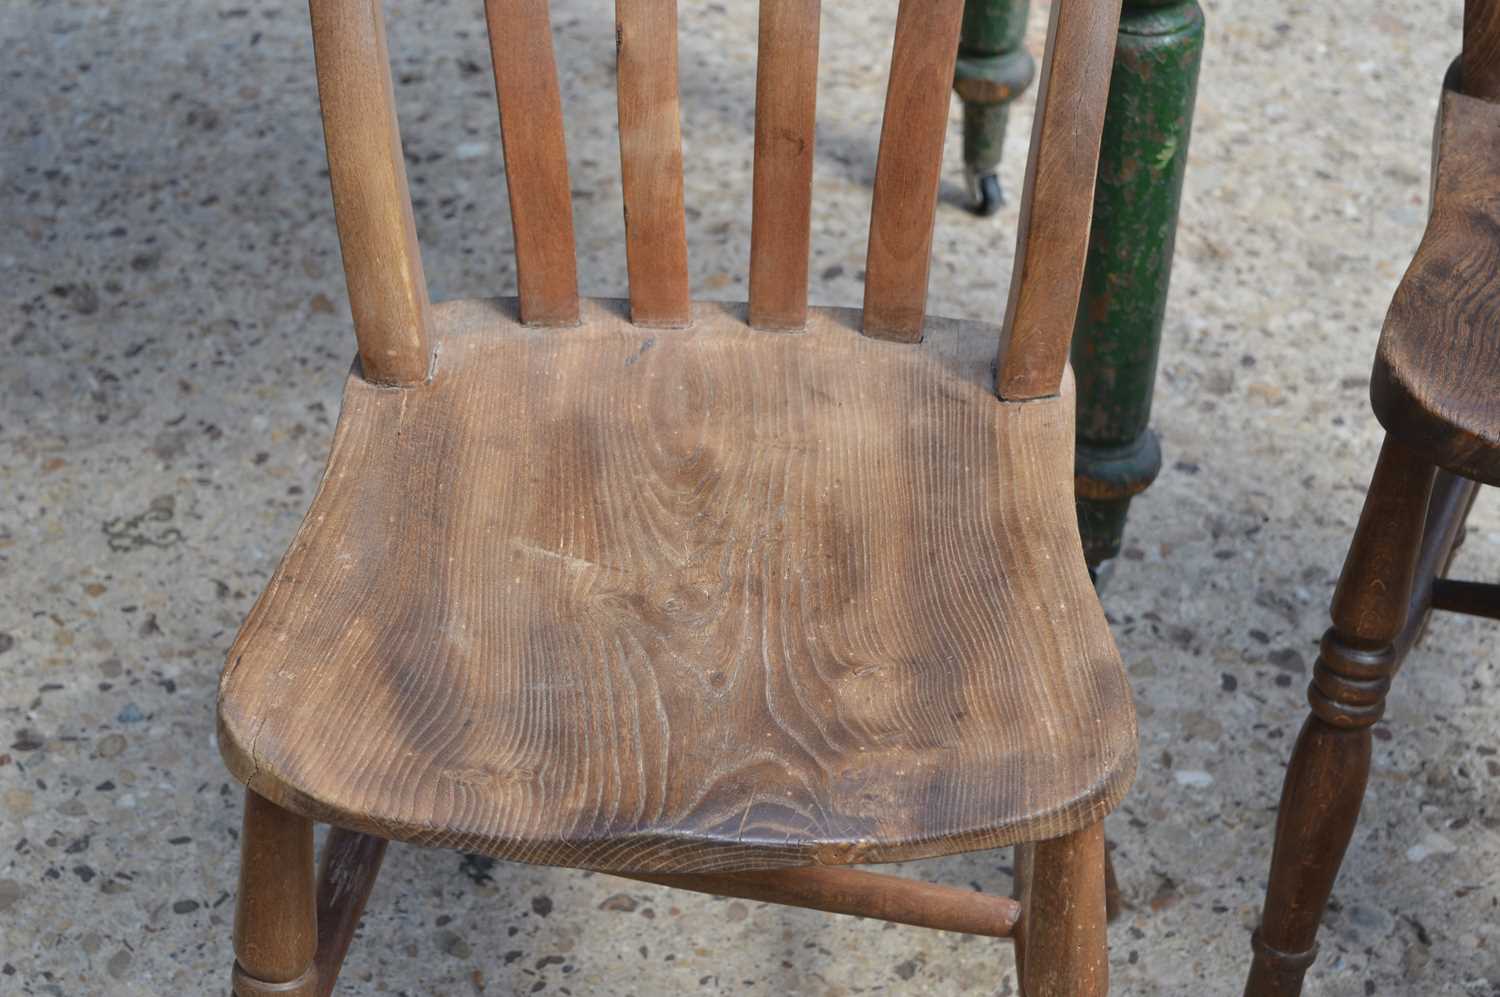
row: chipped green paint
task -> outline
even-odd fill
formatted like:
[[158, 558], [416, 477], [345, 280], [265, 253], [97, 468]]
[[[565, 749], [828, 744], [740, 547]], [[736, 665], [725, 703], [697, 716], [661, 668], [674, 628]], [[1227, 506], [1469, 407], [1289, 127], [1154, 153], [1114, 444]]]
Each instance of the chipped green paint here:
[[1124, 6], [1104, 128], [1090, 248], [1071, 356], [1079, 388], [1076, 474], [1079, 519], [1087, 559], [1094, 565], [1119, 553], [1130, 498], [1150, 485], [1161, 465], [1160, 448], [1148, 425], [1204, 34], [1203, 14], [1195, 0], [1127, 0]]
[[1029, 8], [1028, 0], [966, 0], [953, 87], [963, 101], [964, 162], [971, 195], [980, 214], [993, 214], [1001, 204], [997, 174], [1007, 126], [1009, 103], [1024, 92], [1034, 76], [1035, 62], [1023, 44]]

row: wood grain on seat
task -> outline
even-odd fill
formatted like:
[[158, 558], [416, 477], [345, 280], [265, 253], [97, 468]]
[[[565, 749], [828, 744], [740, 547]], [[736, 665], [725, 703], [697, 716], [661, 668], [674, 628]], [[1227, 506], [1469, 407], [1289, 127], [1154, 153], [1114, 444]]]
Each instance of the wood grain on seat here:
[[1382, 332], [1370, 391], [1377, 416], [1391, 434], [1443, 467], [1486, 484], [1500, 485], [1500, 105], [1445, 87], [1436, 134], [1436, 168], [1430, 217], [1420, 245], [1396, 292]]
[[736, 308], [698, 304], [689, 330], [633, 328], [621, 303], [585, 302], [580, 328], [544, 331], [520, 325], [513, 302], [454, 302], [433, 307], [437, 360], [431, 382], [398, 391], [350, 377], [327, 473], [299, 534], [234, 645], [220, 691], [221, 746], [231, 770], [257, 794], [314, 818], [387, 836], [532, 862], [638, 872], [691, 872], [895, 860], [1060, 836], [1091, 825], [1120, 800], [1134, 772], [1136, 726], [1123, 671], [1084, 567], [1072, 508], [1072, 389], [1052, 399], [1006, 404], [992, 395], [993, 326], [927, 319], [927, 342], [899, 345], [860, 336], [858, 311], [813, 309], [805, 333], [755, 332]]

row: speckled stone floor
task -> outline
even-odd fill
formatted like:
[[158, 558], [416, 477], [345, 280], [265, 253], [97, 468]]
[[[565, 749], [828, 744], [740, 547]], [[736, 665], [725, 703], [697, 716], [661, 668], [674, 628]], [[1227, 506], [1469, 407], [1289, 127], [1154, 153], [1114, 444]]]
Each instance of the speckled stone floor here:
[[[240, 795], [219, 764], [212, 720], [215, 683], [229, 639], [298, 523], [326, 451], [352, 341], [323, 166], [304, 8], [242, 0], [119, 3], [6, 1], [0, 8], [0, 597], [0, 994], [222, 994], [227, 976]], [[1330, 593], [1379, 440], [1364, 394], [1382, 311], [1424, 223], [1429, 130], [1443, 70], [1458, 45], [1459, 6], [1213, 0], [1156, 410], [1168, 466], [1132, 516], [1128, 544], [1104, 595], [1141, 704], [1142, 764], [1137, 786], [1110, 826], [1131, 910], [1110, 933], [1116, 994], [1235, 994], [1264, 881], [1276, 795]], [[342, 994], [1014, 994], [1010, 949], [970, 938], [670, 892], [607, 878], [394, 848], [343, 978]], [[1438, 619], [1401, 678], [1378, 738], [1367, 810], [1339, 884], [1309, 996], [1500, 994], [1500, 784], [1496, 628], [1464, 619]], [[479, 4], [388, 0], [401, 110], [427, 271], [436, 298], [508, 292], [515, 276]], [[747, 262], [754, 6], [746, 2], [684, 5], [682, 52], [693, 277], [700, 296], [743, 298]], [[857, 304], [885, 58], [895, 2], [828, 0], [825, 13], [813, 270], [817, 302]], [[625, 290], [607, 3], [555, 0], [585, 291], [615, 295]], [[998, 319], [1010, 265], [1014, 207], [986, 222], [964, 214], [955, 139], [937, 225], [931, 304], [940, 313]], [[1458, 566], [1463, 575], [1500, 578], [1500, 508], [1484, 496]], [[945, 882], [1008, 889], [1005, 852], [922, 863], [914, 872]], [[1030, 109], [1016, 112], [1004, 174], [1017, 190]]]

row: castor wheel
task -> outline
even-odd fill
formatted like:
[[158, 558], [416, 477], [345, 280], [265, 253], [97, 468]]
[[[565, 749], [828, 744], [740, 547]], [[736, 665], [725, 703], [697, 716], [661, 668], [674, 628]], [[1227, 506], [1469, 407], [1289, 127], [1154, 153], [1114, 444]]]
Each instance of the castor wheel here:
[[997, 173], [988, 172], [970, 178], [971, 209], [977, 216], [986, 217], [996, 214], [1005, 203], [1003, 192]]

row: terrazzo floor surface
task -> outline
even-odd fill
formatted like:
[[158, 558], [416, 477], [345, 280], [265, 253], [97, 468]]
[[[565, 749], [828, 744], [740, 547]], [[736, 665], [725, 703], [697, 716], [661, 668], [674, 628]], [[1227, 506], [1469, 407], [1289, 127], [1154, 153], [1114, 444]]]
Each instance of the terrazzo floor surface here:
[[[205, 994], [225, 992], [241, 798], [217, 759], [212, 700], [225, 648], [303, 514], [327, 449], [352, 340], [322, 157], [305, 8], [243, 1], [5, 2], [0, 14], [0, 688], [0, 994]], [[1335, 577], [1380, 439], [1365, 394], [1383, 309], [1424, 224], [1429, 129], [1444, 68], [1458, 47], [1460, 6], [1213, 0], [1154, 419], [1168, 456], [1159, 482], [1134, 508], [1127, 544], [1103, 595], [1139, 700], [1143, 760], [1135, 789], [1109, 826], [1130, 911], [1111, 930], [1114, 994], [1237, 994], [1266, 872], [1274, 804]], [[343, 977], [345, 995], [1015, 994], [1011, 951], [996, 942], [655, 889], [601, 876], [393, 848]], [[1309, 996], [1500, 994], [1500, 698], [1494, 625], [1440, 617], [1402, 675], [1377, 735], [1370, 793], [1307, 986]], [[436, 298], [509, 293], [515, 278], [485, 37], [477, 3], [388, 0], [398, 95], [427, 273]], [[685, 4], [681, 41], [692, 275], [700, 297], [743, 299], [749, 240], [754, 4]], [[812, 270], [816, 303], [857, 305], [893, 1], [825, 3]], [[584, 291], [617, 296], [625, 290], [608, 4], [554, 0]], [[930, 287], [932, 312], [998, 320], [1011, 264], [1015, 207], [982, 221], [963, 212], [955, 106]], [[922, 863], [908, 871], [948, 883], [1008, 890], [1010, 855], [1005, 851]], [[1500, 579], [1500, 504], [1482, 496], [1457, 572]], [[1031, 112], [1028, 100], [1014, 114], [1003, 174], [1017, 191]], [[1033, 14], [1030, 46], [1039, 53], [1044, 16]]]

